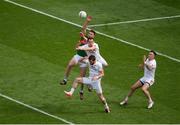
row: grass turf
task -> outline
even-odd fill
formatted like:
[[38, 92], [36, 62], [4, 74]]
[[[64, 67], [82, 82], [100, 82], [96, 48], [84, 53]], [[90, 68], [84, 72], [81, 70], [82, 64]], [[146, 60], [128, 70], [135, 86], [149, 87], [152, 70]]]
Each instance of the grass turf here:
[[[1, 13], [0, 24], [1, 29], [0, 40], [0, 66], [1, 92], [26, 103], [55, 115], [66, 119], [74, 123], [179, 123], [180, 110], [179, 105], [179, 92], [180, 86], [177, 84], [179, 80], [179, 63], [160, 56], [157, 59], [158, 65], [156, 74], [156, 84], [150, 89], [155, 101], [155, 107], [151, 110], [146, 109], [147, 102], [143, 94], [139, 91], [137, 91], [127, 107], [120, 107], [119, 102], [126, 94], [131, 84], [144, 74], [136, 68], [141, 61], [142, 55], [147, 53], [147, 52], [105, 37], [101, 36], [97, 34], [96, 40], [100, 45], [100, 49], [103, 55], [109, 63], [109, 67], [105, 69], [105, 76], [102, 81], [105, 96], [110, 105], [112, 112], [108, 114], [103, 113], [103, 107], [99, 102], [95, 93], [90, 93], [85, 90], [85, 100], [80, 102], [77, 90], [72, 100], [68, 100], [64, 96], [63, 90], [69, 89], [72, 81], [78, 74], [78, 67], [72, 73], [68, 86], [59, 86], [58, 83], [63, 76], [64, 69], [68, 61], [75, 53], [74, 46], [78, 38], [78, 33], [80, 29], [76, 27], [16, 6], [11, 4], [0, 1], [0, 9]], [[98, 1], [96, 9], [91, 5], [94, 1], [88, 6], [84, 2], [63, 1], [64, 5], [55, 0], [51, 1], [22, 1], [18, 0], [18, 2], [73, 21], [74, 22], [83, 22], [74, 14], [78, 12], [80, 7], [88, 8], [91, 14], [95, 15], [94, 22], [100, 23], [108, 21], [119, 21], [118, 17], [111, 14], [115, 11], [117, 14], [119, 11], [117, 7], [110, 11], [106, 10], [103, 17], [99, 11], [102, 7], [102, 1]], [[141, 5], [144, 7], [143, 12], [134, 16], [132, 9], [123, 19], [129, 20], [138, 17], [143, 17], [156, 15], [157, 16], [163, 15], [155, 11], [153, 6], [157, 4], [159, 9], [166, 8], [163, 13], [168, 12], [171, 14], [180, 12], [178, 7], [174, 8], [170, 8], [150, 0], [147, 2], [140, 1], [141, 4], [134, 2], [130, 3], [122, 2], [136, 9]], [[122, 37], [132, 42], [138, 41], [138, 37], [132, 38], [134, 35], [140, 35], [147, 30], [143, 28], [139, 25], [128, 25], [131, 31], [125, 30], [120, 26], [105, 29], [99, 28], [96, 29], [103, 32], [112, 33], [116, 36], [126, 34]], [[1, 118], [1, 123], [63, 123], [60, 121], [44, 118], [41, 115], [35, 116], [39, 113], [30, 113], [30, 117], [35, 117], [35, 122], [24, 115], [25, 120], [20, 121], [21, 116], [13, 117], [5, 109]], [[169, 46], [168, 42], [163, 42], [163, 39], [153, 30], [149, 30], [143, 37], [142, 45], [149, 46], [147, 41], [151, 38], [147, 33], [153, 34], [153, 38], [159, 40], [158, 44], [155, 42], [152, 46], [158, 50], [162, 47], [163, 52], [170, 54], [179, 58], [178, 43], [174, 38], [170, 41], [175, 45], [173, 50], [168, 50], [164, 47]], [[18, 105], [10, 104], [10, 106], [6, 105], [7, 101], [1, 99], [1, 106], [13, 110], [13, 107], [26, 112], [29, 114], [30, 111]], [[175, 21], [172, 26], [165, 22], [156, 24], [162, 30], [169, 30], [165, 27], [175, 28], [179, 23]], [[179, 28], [170, 31], [178, 39]], [[111, 5], [113, 1], [106, 1], [104, 6]], [[150, 28], [155, 26], [152, 23], [146, 27]], [[66, 5], [70, 5], [68, 9], [64, 9]], [[173, 53], [177, 49], [177, 56]], [[148, 8], [145, 8], [147, 5], [152, 5]], [[109, 14], [115, 17], [109, 18]], [[126, 8], [120, 8], [126, 11]], [[118, 3], [115, 5], [123, 5]], [[10, 119], [7, 121], [7, 116]], [[17, 112], [15, 109], [13, 112]], [[168, 37], [163, 35], [163, 37]]]

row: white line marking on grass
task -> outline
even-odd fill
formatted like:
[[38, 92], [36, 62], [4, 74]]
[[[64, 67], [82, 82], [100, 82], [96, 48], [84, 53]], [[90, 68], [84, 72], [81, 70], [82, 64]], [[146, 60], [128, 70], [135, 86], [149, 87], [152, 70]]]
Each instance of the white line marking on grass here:
[[[130, 42], [123, 40], [119, 38], [117, 38], [113, 36], [108, 35], [97, 31], [95, 32], [99, 34], [107, 37], [121, 42], [135, 47], [148, 51], [150, 51], [150, 49], [140, 46], [136, 44], [134, 44]], [[176, 58], [166, 55], [156, 51], [157, 54], [167, 58], [174, 61], [179, 62], [180, 62], [180, 60]]]
[[59, 20], [63, 22], [65, 22], [72, 25], [79, 27], [83, 27], [81, 25], [71, 22], [61, 18], [54, 16], [50, 14], [48, 14], [44, 12], [31, 8], [23, 5], [15, 2], [13, 1], [7, 0], [3, 0], [6, 2], [8, 2], [21, 7], [24, 8], [28, 9], [29, 10], [39, 13], [43, 15], [45, 15], [52, 18]]
[[24, 103], [14, 99], [10, 97], [0, 93], [0, 96], [9, 100], [17, 103], [31, 109], [38, 112], [46, 115], [61, 121], [68, 124], [74, 124], [60, 117], [53, 115], [41, 110], [36, 108]]
[[[43, 15], [45, 15], [52, 18], [59, 20], [63, 22], [66, 22], [67, 23], [81, 28], [82, 26], [78, 24], [71, 22], [61, 18], [54, 16], [50, 14], [48, 14], [44, 12], [31, 8], [15, 2], [8, 0], [3, 0], [5, 1], [21, 7], [24, 8], [25, 8], [32, 11], [39, 13]], [[96, 33], [109, 38], [113, 39], [126, 44], [139, 48], [144, 50], [149, 51], [150, 49], [140, 46], [136, 44], [134, 44], [132, 43], [121, 39], [107, 34], [101, 33], [103, 32], [96, 31]], [[159, 52], [157, 52], [157, 54], [167, 58], [174, 61], [179, 62], [180, 62], [180, 60], [176, 58], [169, 56], [165, 54], [163, 54]], [[88, 30], [90, 30], [89, 27]]]
[[111, 23], [101, 24], [90, 25], [87, 27], [93, 27], [108, 26], [112, 25], [125, 24], [135, 23], [142, 22], [153, 21], [158, 20], [169, 19], [176, 18], [180, 18], [180, 15], [176, 15], [172, 16], [160, 17], [153, 18], [141, 19], [138, 20], [124, 21]]

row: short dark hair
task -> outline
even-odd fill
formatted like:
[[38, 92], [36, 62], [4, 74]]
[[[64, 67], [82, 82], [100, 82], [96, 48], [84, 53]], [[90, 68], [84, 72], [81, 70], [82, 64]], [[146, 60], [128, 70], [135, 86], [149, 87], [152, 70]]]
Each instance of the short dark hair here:
[[156, 57], [157, 54], [154, 50], [150, 50], [150, 52], [152, 52]]
[[93, 32], [94, 34], [95, 36], [96, 34], [96, 32], [95, 31], [91, 29], [89, 32]]
[[94, 61], [96, 60], [96, 57], [94, 55], [90, 55], [88, 59]]

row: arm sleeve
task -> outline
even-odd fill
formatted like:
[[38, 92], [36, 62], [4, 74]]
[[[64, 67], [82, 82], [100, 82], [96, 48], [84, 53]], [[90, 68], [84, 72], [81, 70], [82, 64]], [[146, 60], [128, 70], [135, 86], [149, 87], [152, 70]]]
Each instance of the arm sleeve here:
[[154, 60], [150, 65], [152, 69], [155, 69], [156, 67], [156, 62]]
[[101, 63], [99, 63], [99, 70], [103, 70], [103, 67]]
[[81, 48], [84, 49], [88, 48], [87, 45], [82, 45]]

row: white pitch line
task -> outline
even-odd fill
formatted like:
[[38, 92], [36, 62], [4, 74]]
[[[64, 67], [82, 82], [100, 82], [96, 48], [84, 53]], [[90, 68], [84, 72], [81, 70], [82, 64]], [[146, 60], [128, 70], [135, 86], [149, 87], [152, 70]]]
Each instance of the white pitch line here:
[[[121, 42], [135, 47], [148, 51], [152, 50], [141, 46], [139, 46], [139, 45], [128, 42], [119, 38], [117, 38], [113, 36], [108, 35], [97, 31], [95, 32], [99, 34], [107, 37]], [[157, 54], [167, 58], [169, 59], [180, 63], [180, 60], [176, 58], [166, 55], [156, 51]]]
[[45, 15], [52, 18], [56, 19], [69, 24], [79, 27], [83, 27], [81, 25], [71, 22], [61, 18], [51, 15], [41, 11], [28, 7], [23, 5], [10, 0], [5, 0], [3, 1], [8, 2], [15, 5], [19, 6], [23, 8], [25, 8], [32, 11], [39, 13], [43, 15]]
[[158, 20], [169, 19], [176, 18], [180, 18], [180, 15], [175, 15], [173, 16], [160, 17], [152, 18], [143, 19], [135, 20], [128, 21], [116, 22], [112, 23], [100, 24], [90, 25], [87, 27], [93, 27], [108, 26], [112, 25], [125, 24], [135, 23], [142, 22], [153, 21]]
[[31, 109], [38, 112], [46, 115], [61, 121], [68, 124], [75, 124], [73, 123], [72, 123], [60, 117], [53, 115], [41, 110], [36, 108], [24, 103], [10, 97], [0, 93], [0, 96], [9, 100], [17, 103]]
[[[47, 16], [61, 21], [67, 23], [81, 28], [82, 26], [80, 25], [66, 20], [52, 15], [50, 14], [48, 14], [44, 12], [31, 8], [15, 2], [8, 0], [3, 0], [5, 1], [15, 5], [19, 6], [23, 8], [25, 8], [32, 11], [39, 13], [43, 15], [46, 15]], [[96, 33], [109, 38], [113, 39], [126, 44], [139, 48], [144, 50], [149, 51], [150, 49], [140, 46], [136, 44], [134, 44], [130, 42], [124, 40], [110, 35], [97, 31], [96, 32]], [[157, 52], [159, 56], [160, 55], [174, 61], [179, 62], [180, 62], [180, 60], [178, 59], [167, 55], [159, 52]], [[88, 30], [90, 30], [89, 27]]]

